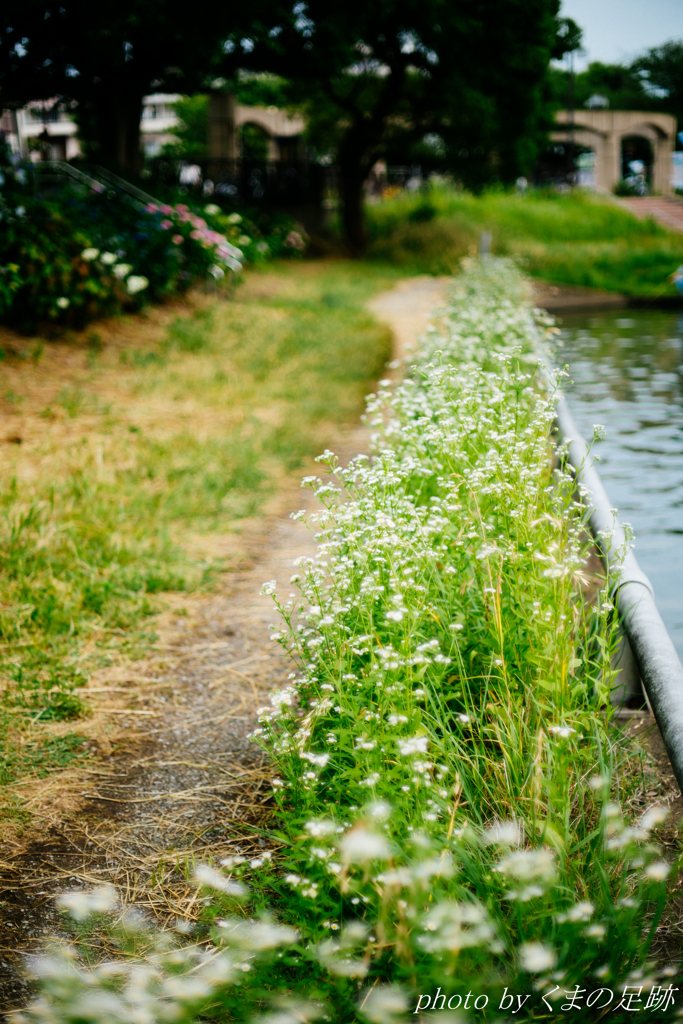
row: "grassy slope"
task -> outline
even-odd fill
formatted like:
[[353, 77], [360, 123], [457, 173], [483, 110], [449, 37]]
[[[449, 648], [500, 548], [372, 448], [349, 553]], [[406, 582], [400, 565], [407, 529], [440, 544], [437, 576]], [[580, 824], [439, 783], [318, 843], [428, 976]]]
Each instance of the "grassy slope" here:
[[532, 192], [524, 196], [495, 190], [477, 197], [467, 193], [433, 189], [427, 197], [402, 196], [369, 209], [374, 256], [425, 272], [445, 273], [476, 244], [483, 229], [492, 231], [494, 252], [519, 256], [526, 270], [532, 275], [559, 283], [613, 290], [636, 296], [673, 294], [673, 288], [665, 280], [683, 260], [683, 235], [668, 231], [652, 219], [640, 220], [609, 200], [582, 191], [563, 196], [554, 193]]
[[5, 783], [67, 763], [83, 749], [72, 737], [54, 737], [46, 723], [83, 714], [77, 686], [117, 651], [145, 646], [145, 617], [159, 606], [159, 593], [210, 586], [228, 562], [204, 557], [219, 535], [234, 533], [245, 518], [259, 515], [287, 475], [325, 447], [341, 424], [356, 421], [368, 391], [390, 355], [390, 335], [363, 308], [371, 293], [391, 285], [399, 273], [339, 262], [324, 264], [284, 264], [250, 276], [231, 302], [197, 299], [194, 310], [159, 327], [158, 316], [115, 321], [84, 338], [45, 346], [4, 335], [6, 357], [0, 365], [0, 407], [5, 444], [1, 446], [0, 541], [0, 642], [4, 747], [0, 747], [0, 781]]

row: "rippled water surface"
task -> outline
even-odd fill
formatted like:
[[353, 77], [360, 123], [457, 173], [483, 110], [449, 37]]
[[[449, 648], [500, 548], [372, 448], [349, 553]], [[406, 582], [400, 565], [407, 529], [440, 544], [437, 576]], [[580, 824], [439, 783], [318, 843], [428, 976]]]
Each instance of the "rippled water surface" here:
[[683, 659], [683, 314], [656, 310], [622, 310], [585, 314], [565, 314], [561, 319], [563, 347], [558, 354], [558, 362], [569, 364], [571, 384], [566, 395], [576, 421], [587, 441], [596, 422], [605, 425], [608, 437], [594, 447], [601, 460], [598, 468], [612, 504], [618, 508], [622, 519], [632, 524], [636, 535], [635, 554], [653, 584], [658, 607], [679, 653]]

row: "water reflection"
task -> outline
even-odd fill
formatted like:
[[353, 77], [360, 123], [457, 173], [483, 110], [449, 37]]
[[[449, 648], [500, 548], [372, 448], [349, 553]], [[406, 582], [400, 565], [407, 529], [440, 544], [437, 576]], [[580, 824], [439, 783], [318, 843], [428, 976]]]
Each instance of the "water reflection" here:
[[568, 314], [562, 317], [562, 345], [557, 361], [568, 364], [572, 382], [566, 394], [578, 425], [587, 439], [591, 437], [593, 423], [605, 424], [608, 436], [595, 447], [601, 458], [599, 469], [608, 495], [623, 519], [631, 523], [636, 533], [636, 556], [653, 583], [659, 609], [682, 659], [683, 655], [683, 315], [657, 310], [617, 311], [586, 314]]

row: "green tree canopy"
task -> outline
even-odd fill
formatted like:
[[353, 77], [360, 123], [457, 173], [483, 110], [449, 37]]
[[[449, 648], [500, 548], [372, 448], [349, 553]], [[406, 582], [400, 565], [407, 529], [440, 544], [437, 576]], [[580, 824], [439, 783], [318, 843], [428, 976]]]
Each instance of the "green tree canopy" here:
[[191, 160], [202, 159], [208, 156], [209, 150], [209, 94], [198, 93], [191, 96], [184, 96], [174, 104], [174, 110], [179, 122], [173, 129], [174, 141], [167, 143], [164, 148], [164, 156], [182, 158]]
[[110, 166], [135, 174], [140, 166], [139, 127], [143, 95], [156, 91], [191, 93], [203, 87], [223, 56], [222, 43], [230, 33], [269, 13], [271, 0], [256, 0], [245, 14], [242, 5], [227, 3], [212, 6], [210, 11], [195, 12], [177, 0], [32, 0], [5, 0], [0, 17], [0, 98], [5, 106], [48, 97], [58, 97], [76, 101], [79, 130], [89, 155]]
[[659, 107], [677, 118], [679, 130], [683, 128], [683, 40], [670, 41], [659, 47], [652, 49], [633, 63], [632, 67], [635, 72], [639, 73], [651, 98], [658, 101]]
[[[587, 106], [592, 97], [599, 96], [607, 100], [610, 109], [627, 110], [642, 110], [659, 109], [660, 103], [646, 91], [642, 77], [633, 69], [624, 65], [612, 65], [593, 61], [586, 70], [574, 75], [573, 92], [575, 106], [581, 108]], [[551, 94], [555, 108], [566, 107], [570, 101], [572, 86], [569, 70], [552, 66], [550, 73]]]
[[279, 22], [268, 32], [245, 39], [234, 33], [227, 46], [243, 68], [273, 72], [289, 83], [288, 99], [303, 107], [308, 117], [310, 139], [320, 152], [329, 152], [339, 166], [345, 231], [353, 248], [362, 249], [365, 240], [361, 188], [376, 161], [402, 145], [404, 150], [428, 137], [447, 148], [450, 165], [457, 165], [463, 179], [480, 181], [485, 177], [509, 180], [528, 167], [535, 157], [541, 115], [543, 84], [550, 57], [558, 48], [558, 0], [325, 0], [300, 0], [289, 10], [282, 9]]

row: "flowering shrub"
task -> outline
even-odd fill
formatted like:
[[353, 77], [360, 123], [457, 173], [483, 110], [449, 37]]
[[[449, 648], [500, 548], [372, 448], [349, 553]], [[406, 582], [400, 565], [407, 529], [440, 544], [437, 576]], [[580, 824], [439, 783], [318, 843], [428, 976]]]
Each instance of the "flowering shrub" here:
[[208, 204], [200, 214], [183, 204], [170, 205], [151, 203], [145, 206], [117, 190], [98, 190], [79, 185], [64, 186], [55, 195], [42, 188], [33, 168], [19, 165], [0, 154], [0, 319], [29, 331], [46, 322], [80, 326], [98, 316], [141, 305], [187, 289], [195, 280], [211, 276], [216, 282], [238, 273], [246, 262], [256, 262], [294, 250], [286, 240], [293, 234], [304, 244], [289, 218], [273, 228], [273, 237], [266, 238], [237, 212], [226, 216], [217, 205]]
[[247, 1019], [270, 1005], [282, 1023], [320, 1018], [396, 1024], [432, 1010], [461, 1010], [490, 1019], [560, 1019], [572, 1009], [584, 1020], [628, 1020], [633, 1012], [647, 1009], [650, 1019], [669, 1019], [677, 1001], [669, 967], [659, 971], [648, 958], [672, 870], [652, 836], [667, 812], [651, 806], [632, 824], [614, 798], [615, 752], [607, 731], [614, 628], [606, 589], [592, 603], [585, 599], [586, 515], [551, 437], [555, 403], [539, 379], [537, 331], [519, 274], [504, 261], [471, 262], [455, 286], [446, 329], [428, 333], [409, 376], [396, 386], [385, 380], [368, 407], [376, 456], [357, 458], [344, 470], [325, 452], [328, 480], [309, 479], [324, 508], [310, 517], [319, 529], [320, 558], [301, 560], [292, 581], [301, 596], [278, 604], [284, 625], [275, 633], [298, 667], [261, 715], [255, 738], [269, 750], [280, 774], [274, 781], [280, 852], [224, 861], [225, 873], [204, 866], [195, 881], [215, 893], [209, 945], [188, 947], [159, 936], [145, 963], [121, 961], [86, 970], [69, 951], [42, 962], [43, 995], [22, 1021], [65, 1021]]

